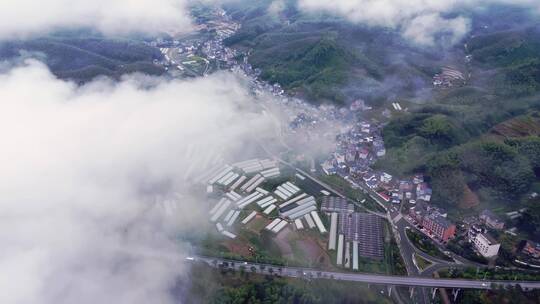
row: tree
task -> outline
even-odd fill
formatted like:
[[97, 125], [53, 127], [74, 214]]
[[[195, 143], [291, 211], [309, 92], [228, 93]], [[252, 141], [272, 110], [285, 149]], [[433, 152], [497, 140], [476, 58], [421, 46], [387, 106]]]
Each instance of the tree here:
[[444, 146], [449, 146], [457, 142], [457, 133], [454, 126], [446, 116], [438, 114], [428, 118], [424, 120], [422, 126], [418, 128], [419, 135], [427, 139], [432, 143]]

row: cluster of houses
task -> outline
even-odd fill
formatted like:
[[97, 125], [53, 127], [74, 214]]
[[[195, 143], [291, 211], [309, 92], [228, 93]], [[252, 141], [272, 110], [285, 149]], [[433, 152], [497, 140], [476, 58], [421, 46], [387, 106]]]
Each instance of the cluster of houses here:
[[[480, 213], [478, 223], [469, 226], [468, 238], [478, 252], [483, 256], [487, 258], [496, 256], [500, 247], [500, 243], [489, 234], [488, 229], [495, 230], [501, 230], [505, 229], [505, 221], [489, 210], [485, 210]], [[522, 240], [517, 246], [516, 252], [518, 256], [518, 260], [516, 262], [535, 268], [540, 268], [540, 243], [529, 240]], [[521, 210], [506, 213], [506, 217], [513, 221], [520, 216], [524, 209], [519, 209]], [[506, 232], [515, 235], [512, 231], [516, 228], [512, 229], [504, 231]], [[519, 261], [521, 260], [526, 261], [526, 262]]]
[[[159, 47], [162, 54], [162, 60], [155, 59], [153, 64], [162, 65], [173, 75], [186, 75], [186, 68], [193, 69], [203, 62], [206, 63], [206, 67], [200, 72], [206, 76], [210, 70], [210, 62], [217, 62], [217, 66], [221, 68], [233, 68], [237, 63], [235, 58], [239, 53], [235, 50], [224, 46], [223, 40], [231, 36], [240, 28], [240, 24], [235, 22], [220, 9], [213, 10], [214, 20], [204, 20], [204, 23], [196, 25], [200, 33], [214, 33], [210, 36], [206, 35], [185, 40], [158, 38], [148, 44], [154, 47]], [[169, 69], [169, 67], [176, 67], [173, 69]]]
[[455, 86], [460, 86], [466, 84], [466, 79], [463, 73], [454, 68], [450, 67], [442, 67], [440, 73], [434, 75], [433, 79], [433, 83], [434, 87], [438, 87], [447, 88]]
[[321, 164], [323, 170], [327, 175], [338, 174], [344, 176], [350, 176], [359, 180], [365, 175], [371, 173], [370, 166], [375, 162], [378, 157], [383, 157], [386, 153], [381, 134], [381, 127], [365, 121], [356, 123], [348, 132], [337, 135], [337, 146], [336, 150], [331, 157]]
[[382, 172], [381, 174], [373, 173], [363, 178], [368, 187], [376, 191], [378, 196], [385, 201], [395, 204], [399, 204], [406, 201], [414, 205], [418, 202], [431, 202], [432, 190], [424, 180], [422, 175], [415, 175], [411, 180], [395, 180], [390, 174]]
[[225, 67], [232, 67], [233, 64], [236, 63], [234, 59], [238, 54], [236, 50], [226, 47], [224, 47], [222, 39], [215, 39], [213, 40], [207, 41], [202, 45], [201, 50], [202, 54], [206, 57], [211, 60], [218, 60]]
[[500, 248], [500, 244], [488, 231], [488, 229], [499, 230], [504, 229], [505, 224], [500, 218], [491, 211], [486, 209], [481, 212], [477, 221], [469, 225], [467, 233], [467, 239], [473, 246], [473, 247], [478, 254], [486, 258], [493, 258], [497, 256]]
[[[388, 173], [374, 170], [370, 168], [377, 159], [384, 156], [386, 152], [381, 134], [381, 126], [362, 121], [354, 125], [349, 131], [339, 135], [337, 148], [330, 158], [321, 164], [323, 170], [327, 175], [337, 174], [346, 178], [356, 184], [363, 184], [376, 193], [385, 202], [398, 205], [403, 202], [407, 202], [413, 205], [431, 202], [432, 190], [429, 185], [425, 182], [422, 174], [418, 174], [406, 179], [398, 179]], [[455, 225], [450, 223], [440, 211], [436, 217], [431, 212], [433, 208], [422, 209], [413, 207], [410, 212], [413, 219], [417, 219], [417, 223], [424, 223], [425, 231], [445, 242], [455, 234]]]
[[363, 99], [358, 99], [354, 101], [353, 101], [349, 107], [349, 110], [352, 112], [365, 111], [372, 110], [372, 107], [367, 105]]
[[540, 243], [529, 240], [523, 240], [521, 246], [520, 245], [522, 255], [528, 262], [527, 264], [535, 268], [540, 268]]
[[234, 49], [230, 48], [224, 46], [223, 41], [236, 33], [241, 26], [239, 23], [233, 21], [223, 10], [220, 9], [215, 12], [216, 19], [205, 23], [204, 25], [207, 32], [214, 32], [215, 36], [214, 38], [204, 42], [201, 48], [202, 53], [209, 59], [214, 60], [218, 60], [226, 69], [237, 63], [234, 59], [239, 53]]
[[[456, 235], [456, 225], [447, 219], [447, 214], [439, 208], [431, 206], [421, 201], [409, 209], [409, 216], [417, 227], [424, 233], [430, 237], [444, 244]], [[497, 256], [500, 248], [500, 243], [488, 232], [488, 228], [493, 229], [500, 230], [504, 228], [504, 222], [492, 212], [489, 210], [485, 210], [480, 213], [479, 220], [469, 226], [466, 235], [467, 241], [472, 244], [475, 251], [480, 255], [486, 258], [493, 258]]]
[[[364, 121], [360, 121], [347, 131], [337, 136], [337, 149], [321, 166], [326, 175], [338, 174], [355, 184], [363, 184], [373, 191], [379, 198], [386, 202], [397, 206], [405, 202], [410, 206], [407, 219], [421, 231], [431, 238], [443, 244], [456, 236], [456, 224], [449, 220], [445, 211], [429, 204], [434, 193], [422, 174], [417, 174], [409, 178], [399, 179], [386, 172], [376, 171], [371, 168], [375, 161], [386, 153], [381, 134], [381, 126]], [[480, 215], [479, 225], [471, 226], [467, 234], [468, 240], [479, 254], [487, 258], [496, 257], [501, 245], [487, 232], [487, 228], [500, 230], [504, 228], [504, 222], [489, 210], [485, 210]], [[346, 223], [351, 222], [354, 227], [359, 224], [349, 219], [356, 217], [345, 217], [340, 214], [354, 213], [344, 201], [336, 207], [332, 200], [328, 199], [323, 202], [322, 211], [328, 213], [330, 217], [335, 213], [341, 215], [336, 217], [336, 221]], [[331, 227], [330, 232], [330, 243], [333, 244], [333, 239], [339, 236], [339, 232]], [[540, 253], [540, 246], [525, 246], [530, 252], [535, 252], [532, 248], [538, 248]], [[444, 77], [451, 77], [452, 71], [448, 70]], [[351, 247], [360, 247], [357, 240]], [[348, 255], [337, 254], [344, 260]], [[348, 234], [344, 233], [343, 236], [346, 243]], [[377, 244], [375, 240], [370, 240], [371, 244]], [[335, 248], [332, 244], [330, 249], [338, 249], [339, 245]], [[348, 237], [352, 243], [353, 238]]]
[[363, 183], [369, 188], [376, 192], [379, 197], [385, 201], [391, 203], [399, 204], [405, 200], [413, 204], [418, 200], [428, 202], [431, 200], [432, 190], [424, 180], [424, 176], [420, 174], [407, 179], [400, 180], [388, 173], [374, 170], [371, 167], [378, 158], [383, 157], [386, 153], [384, 142], [381, 135], [381, 126], [364, 121], [355, 124], [348, 132], [338, 135], [337, 139], [338, 141], [336, 150], [331, 157], [321, 164], [323, 171], [328, 175], [337, 174], [348, 179], [357, 184]]
[[420, 229], [423, 232], [431, 237], [433, 237], [442, 242], [446, 242], [454, 236], [456, 231], [456, 225], [452, 223], [446, 218], [446, 214], [438, 208], [429, 205], [423, 202], [418, 202], [417, 204], [409, 209], [409, 216]]

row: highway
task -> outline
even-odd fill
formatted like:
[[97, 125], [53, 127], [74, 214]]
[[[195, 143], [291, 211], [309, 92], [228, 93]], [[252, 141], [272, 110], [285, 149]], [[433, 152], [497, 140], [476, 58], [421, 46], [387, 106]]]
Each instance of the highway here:
[[417, 287], [440, 288], [488, 289], [491, 289], [493, 285], [502, 286], [514, 286], [519, 284], [524, 289], [540, 289], [540, 282], [528, 281], [506, 281], [484, 280], [448, 279], [444, 279], [413, 276], [401, 276], [385, 275], [362, 273], [354, 273], [321, 271], [316, 269], [293, 267], [229, 260], [210, 257], [204, 257], [198, 256], [186, 258], [190, 262], [203, 262], [212, 267], [223, 267], [238, 270], [243, 267], [245, 272], [250, 272], [253, 266], [259, 274], [277, 275], [296, 278], [315, 279], [321, 279], [321, 278], [382, 285]]

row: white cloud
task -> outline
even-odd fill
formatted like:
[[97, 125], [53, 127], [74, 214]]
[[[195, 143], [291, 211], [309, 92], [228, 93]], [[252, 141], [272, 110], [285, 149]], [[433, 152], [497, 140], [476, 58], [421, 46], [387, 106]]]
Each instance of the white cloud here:
[[450, 19], [446, 19], [437, 14], [430, 14], [416, 17], [405, 24], [404, 24], [402, 33], [403, 37], [421, 45], [436, 45], [436, 39], [443, 42], [447, 45], [452, 45], [458, 42], [466, 35], [469, 30], [469, 20], [462, 17], [458, 17]]
[[453, 12], [457, 9], [470, 9], [480, 6], [484, 6], [492, 4], [509, 4], [532, 8], [540, 11], [540, 3], [536, 0], [410, 0], [406, 1], [400, 0], [339, 0], [331, 1], [309, 0], [299, 0], [299, 8], [309, 12], [318, 11], [328, 12], [343, 16], [353, 22], [362, 23], [372, 26], [379, 26], [388, 27], [400, 30], [404, 37], [411, 39], [416, 43], [424, 45], [433, 45], [438, 35], [444, 36], [443, 42], [458, 42], [468, 31], [470, 21], [461, 16], [453, 17], [442, 17], [446, 14]]
[[278, 15], [283, 12], [283, 11], [286, 7], [286, 4], [284, 0], [275, 0], [269, 5], [268, 9], [269, 13], [274, 15]]
[[[192, 0], [57, 0], [1, 0], [0, 5], [0, 39], [22, 38], [46, 33], [58, 29], [85, 27], [90, 27], [109, 35], [120, 35], [136, 32], [150, 33], [188, 31], [192, 28], [192, 19], [189, 13], [189, 5]], [[459, 8], [471, 8], [497, 3], [519, 5], [540, 11], [540, 3], [536, 0], [375, 0], [338, 0], [332, 1], [310, 0], [299, 0], [298, 4], [301, 9], [308, 11], [322, 11], [331, 12], [345, 17], [354, 22], [364, 23], [374, 26], [383, 26], [399, 29], [404, 32], [419, 31], [405, 26], [421, 20], [423, 25], [431, 19], [427, 16], [439, 16], [429, 28], [432, 36], [439, 34], [433, 27], [441, 24], [441, 18], [448, 22], [442, 25], [458, 26], [456, 31], [449, 27], [441, 29], [453, 40], [459, 40], [462, 28], [466, 27], [468, 23], [465, 18], [444, 18], [440, 16]], [[284, 0], [274, 0], [269, 8], [270, 12], [277, 13], [284, 8]], [[201, 0], [209, 5], [240, 0]], [[429, 44], [431, 39], [420, 39], [425, 41]]]
[[185, 30], [190, 29], [191, 21], [187, 6], [189, 0], [75, 0], [44, 0], [40, 1], [30, 0], [1, 0], [0, 5], [0, 38], [18, 38], [36, 34], [42, 34], [57, 29], [80, 27], [92, 27], [106, 34], [125, 34], [134, 32], [152, 33]]
[[[0, 304], [34, 303], [166, 303], [175, 303], [169, 292], [177, 277], [186, 274], [181, 262], [185, 250], [173, 238], [176, 233], [196, 231], [205, 226], [208, 207], [189, 186], [189, 181], [202, 172], [218, 157], [227, 158], [231, 155], [239, 157], [252, 133], [273, 134], [270, 119], [257, 112], [247, 91], [238, 79], [228, 74], [218, 74], [202, 79], [188, 81], [166, 80], [133, 76], [118, 83], [100, 80], [81, 87], [57, 79], [40, 63], [28, 60], [26, 64], [0, 73], [0, 137], [2, 141], [0, 152], [1, 181], [0, 186], [0, 275]], [[178, 210], [171, 216], [165, 218], [159, 208], [150, 208], [157, 194], [178, 193]]]

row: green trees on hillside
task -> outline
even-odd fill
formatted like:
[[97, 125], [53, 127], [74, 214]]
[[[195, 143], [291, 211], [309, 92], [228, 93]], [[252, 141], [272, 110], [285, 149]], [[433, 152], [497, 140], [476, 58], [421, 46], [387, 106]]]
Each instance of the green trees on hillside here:
[[323, 304], [340, 303], [391, 303], [389, 299], [378, 295], [377, 293], [363, 285], [356, 283], [331, 280], [314, 280], [308, 281], [288, 280], [277, 278], [267, 278], [263, 280], [255, 280], [245, 281], [241, 284], [234, 286], [225, 286], [216, 293], [212, 298], [210, 302], [216, 304], [234, 303], [243, 304], [262, 303], [260, 304], [289, 303], [314, 304], [318, 303]]
[[164, 67], [153, 65], [153, 60], [162, 56], [158, 49], [145, 45], [142, 41], [123, 39], [113, 39], [97, 37], [65, 37], [57, 36], [18, 41], [8, 41], [0, 44], [0, 59], [7, 59], [17, 57], [22, 50], [44, 54], [44, 61], [55, 75], [62, 78], [66, 78], [81, 82], [86, 82], [97, 76], [106, 76], [118, 78], [122, 75], [134, 72], [139, 72], [152, 75], [160, 75], [165, 73]]
[[540, 32], [538, 26], [536, 26], [509, 31], [505, 31], [484, 35], [478, 35], [470, 40], [468, 44], [470, 52], [478, 63], [489, 68], [498, 68], [498, 73], [496, 80], [496, 91], [501, 94], [507, 95], [513, 97], [517, 95], [528, 95], [540, 91]]
[[220, 303], [262, 303], [321, 303], [314, 296], [304, 291], [287, 284], [283, 281], [273, 280], [268, 280], [261, 283], [250, 282], [246, 284], [235, 287], [230, 287], [222, 289], [213, 299], [213, 303], [217, 304]]
[[383, 135], [385, 140], [385, 144], [389, 147], [399, 147], [410, 141], [415, 137], [421, 137], [427, 141], [425, 149], [427, 151], [434, 149], [444, 149], [460, 143], [466, 136], [463, 132], [459, 130], [456, 124], [450, 116], [444, 114], [412, 113], [412, 114], [400, 117], [392, 121], [384, 128]]
[[434, 154], [427, 164], [427, 172], [432, 180], [435, 199], [440, 202], [452, 204], [458, 203], [466, 183], [476, 188], [484, 187], [492, 189], [509, 198], [515, 197], [528, 191], [531, 184], [535, 179], [534, 171], [537, 157], [534, 153], [538, 138], [523, 141], [524, 149], [530, 149], [530, 153], [520, 153], [520, 148], [513, 141], [512, 144], [494, 141], [477, 141], [458, 146], [446, 152]]
[[495, 288], [489, 291], [473, 290], [464, 290], [458, 300], [459, 303], [470, 304], [488, 304], [495, 303], [518, 304], [529, 304], [538, 303], [540, 300], [540, 293], [538, 290], [526, 291], [519, 286], [511, 287], [507, 287], [495, 286]]
[[308, 39], [302, 38], [303, 45], [297, 46], [295, 41], [285, 44], [280, 45], [280, 49], [273, 52], [273, 56], [269, 56], [265, 51], [261, 51], [253, 56], [251, 61], [254, 65], [263, 69], [262, 77], [272, 83], [279, 83], [288, 89], [303, 88], [313, 99], [329, 99], [339, 102], [343, 102], [343, 97], [336, 93], [335, 85], [344, 83], [347, 75], [347, 65], [352, 63], [354, 59], [352, 55], [347, 53], [345, 49], [337, 43], [336, 39], [331, 35], [324, 35], [316, 40], [312, 38]]
[[441, 115], [434, 115], [424, 120], [422, 124], [418, 129], [418, 134], [423, 137], [427, 139], [432, 143], [444, 146], [450, 146], [458, 142], [458, 135], [456, 129], [447, 116]]
[[536, 136], [524, 137], [526, 138], [507, 140], [507, 143], [511, 145], [516, 147], [518, 153], [526, 157], [530, 162], [532, 166], [536, 169], [540, 169], [540, 137]]

